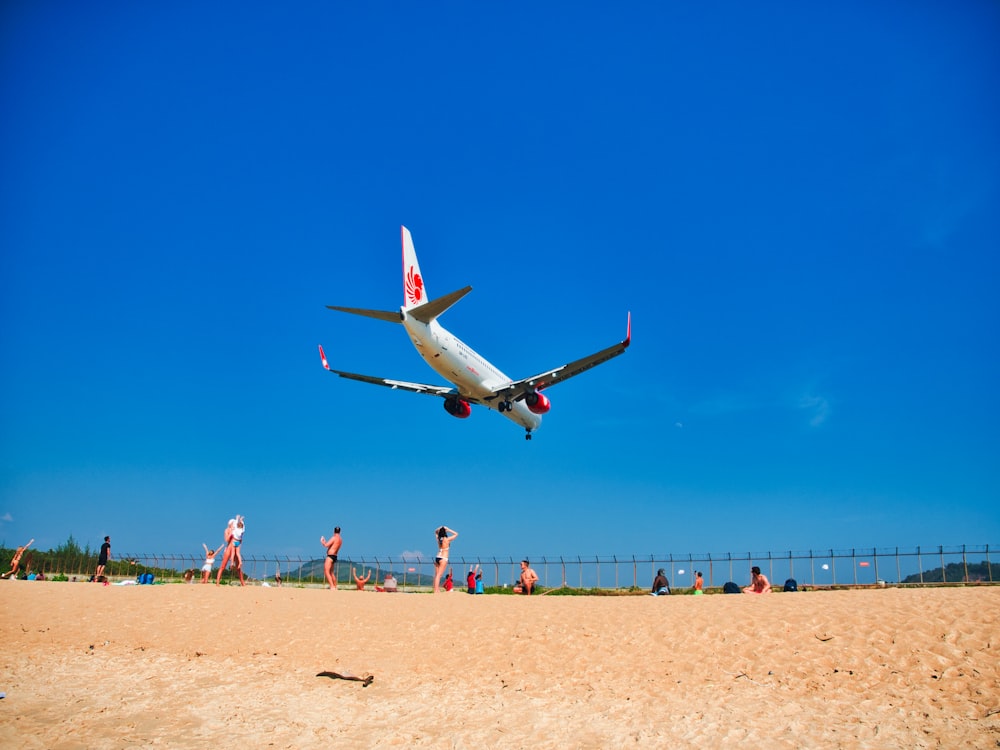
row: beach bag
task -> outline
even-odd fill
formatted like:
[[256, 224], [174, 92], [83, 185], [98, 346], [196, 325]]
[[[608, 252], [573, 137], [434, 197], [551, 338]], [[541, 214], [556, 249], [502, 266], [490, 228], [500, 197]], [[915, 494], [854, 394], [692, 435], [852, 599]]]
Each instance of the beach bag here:
[[724, 584], [723, 589], [723, 593], [728, 594], [738, 594], [742, 593], [740, 587], [734, 582], [731, 581]]
[[784, 582], [783, 591], [788, 592], [794, 592], [798, 591], [797, 581], [793, 578], [789, 578]]

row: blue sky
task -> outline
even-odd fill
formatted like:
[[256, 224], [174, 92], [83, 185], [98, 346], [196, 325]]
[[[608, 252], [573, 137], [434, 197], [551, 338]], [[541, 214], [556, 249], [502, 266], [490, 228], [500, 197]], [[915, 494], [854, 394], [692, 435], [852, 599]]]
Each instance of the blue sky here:
[[[443, 522], [461, 532], [454, 549], [462, 555], [603, 555], [998, 543], [1000, 538], [998, 241], [1000, 237], [1000, 7], [992, 2], [783, 4], [433, 3], [89, 3], [12, 1], [0, 8], [0, 399], [0, 541], [54, 547], [69, 536], [96, 547], [107, 533], [121, 551], [197, 552], [237, 512], [247, 515], [247, 553], [321, 555], [318, 537], [342, 525], [347, 556], [433, 551], [432, 529]], [[480, 409], [464, 422], [446, 415], [440, 401], [333, 378], [320, 368], [315, 345], [323, 343], [334, 368], [436, 383], [400, 327], [325, 310], [327, 304], [392, 309], [400, 305], [399, 224], [410, 227], [432, 297], [471, 283], [475, 289], [441, 321], [513, 378], [554, 366], [619, 341], [631, 310], [634, 344], [625, 355], [548, 392], [554, 406], [531, 442], [509, 421]]]

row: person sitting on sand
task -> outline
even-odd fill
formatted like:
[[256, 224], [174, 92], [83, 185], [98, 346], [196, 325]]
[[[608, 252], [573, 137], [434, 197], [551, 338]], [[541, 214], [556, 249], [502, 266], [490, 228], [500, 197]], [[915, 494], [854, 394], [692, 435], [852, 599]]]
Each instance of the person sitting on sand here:
[[748, 594], [764, 594], [771, 593], [771, 585], [766, 576], [762, 574], [759, 566], [753, 566], [751, 569], [752, 576], [751, 585], [743, 589], [743, 593]]
[[371, 576], [371, 571], [369, 570], [364, 578], [360, 578], [357, 574], [354, 567], [352, 565], [351, 571], [357, 587], [358, 591], [365, 591], [365, 584], [370, 580]]
[[385, 576], [383, 586], [375, 588], [377, 591], [392, 592], [397, 592], [397, 582], [390, 570]]
[[521, 574], [520, 579], [521, 593], [527, 595], [531, 594], [538, 580], [537, 574], [530, 566], [530, 562], [526, 559], [521, 561]]
[[23, 554], [34, 541], [33, 537], [28, 543], [17, 548], [11, 560], [11, 567], [9, 571], [3, 574], [2, 578], [11, 578], [17, 575]]
[[225, 545], [221, 545], [214, 551], [209, 549], [205, 543], [202, 544], [205, 551], [205, 561], [201, 569], [202, 571], [202, 584], [208, 584], [216, 555], [222, 550]]
[[467, 593], [471, 594], [475, 594], [475, 584], [476, 578], [475, 573], [479, 567], [477, 563], [477, 566], [471, 567], [467, 575]]
[[666, 578], [664, 568], [659, 568], [652, 584], [651, 595], [655, 596], [670, 595], [671, 591], [670, 590], [668, 579]]
[[477, 570], [475, 578], [475, 594], [485, 594], [484, 588], [482, 571], [477, 564]]

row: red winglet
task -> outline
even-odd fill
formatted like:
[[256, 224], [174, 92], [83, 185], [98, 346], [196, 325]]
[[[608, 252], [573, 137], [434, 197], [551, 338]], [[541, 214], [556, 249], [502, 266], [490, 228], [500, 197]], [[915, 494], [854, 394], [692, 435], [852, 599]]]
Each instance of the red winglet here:
[[319, 352], [321, 359], [322, 364], [324, 368], [329, 372], [330, 368], [322, 346], [323, 345], [319, 345]]

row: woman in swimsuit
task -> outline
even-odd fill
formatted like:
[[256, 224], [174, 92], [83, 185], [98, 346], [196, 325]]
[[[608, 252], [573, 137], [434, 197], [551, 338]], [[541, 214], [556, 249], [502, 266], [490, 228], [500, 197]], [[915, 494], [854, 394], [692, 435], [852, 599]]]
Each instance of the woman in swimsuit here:
[[459, 535], [455, 531], [445, 526], [441, 526], [435, 532], [437, 540], [438, 548], [437, 556], [435, 558], [435, 575], [433, 589], [434, 594], [440, 592], [440, 584], [441, 578], [448, 565], [448, 557], [450, 544]]
[[202, 567], [202, 584], [208, 583], [216, 555], [222, 550], [225, 545], [221, 545], [214, 551], [209, 549], [206, 544], [202, 543], [205, 550], [205, 561]]

